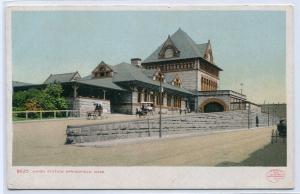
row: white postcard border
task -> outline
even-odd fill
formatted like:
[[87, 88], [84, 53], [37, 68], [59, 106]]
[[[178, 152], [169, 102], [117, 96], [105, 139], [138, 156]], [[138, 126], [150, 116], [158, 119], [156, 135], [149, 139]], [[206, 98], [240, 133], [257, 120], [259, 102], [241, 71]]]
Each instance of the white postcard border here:
[[[288, 136], [287, 157], [287, 167], [139, 167], [88, 167], [44, 166], [40, 167], [16, 166], [12, 166], [12, 122], [7, 122], [7, 169], [8, 187], [16, 189], [180, 189], [229, 189], [288, 188], [292, 188], [294, 184], [294, 131], [289, 131]], [[92, 10], [151, 10], [237, 10], [279, 10], [286, 11], [286, 35], [287, 39], [286, 44], [286, 59], [287, 63], [286, 67], [287, 85], [287, 110], [288, 122], [288, 129], [294, 129], [294, 101], [293, 97], [294, 91], [294, 79], [293, 75], [294, 63], [293, 59], [294, 55], [293, 50], [293, 12], [291, 6], [227, 6], [202, 6], [185, 6], [181, 5], [163, 6], [147, 6], [143, 5], [133, 6], [120, 6], [112, 5], [110, 6], [97, 4], [93, 6], [73, 5], [63, 5], [43, 6], [7, 4], [6, 15], [6, 57], [7, 67], [6, 65], [7, 79], [6, 87], [7, 96], [6, 100], [8, 121], [11, 121], [12, 69], [11, 52], [11, 27], [9, 22], [11, 21], [11, 11], [18, 10]], [[276, 183], [272, 183], [266, 179], [266, 173], [273, 169], [283, 170], [286, 178]], [[20, 174], [18, 170], [27, 170], [34, 173], [30, 173]], [[80, 170], [88, 173], [67, 173], [68, 169], [71, 172]], [[50, 173], [42, 173], [45, 171]], [[61, 171], [65, 173], [58, 173]]]

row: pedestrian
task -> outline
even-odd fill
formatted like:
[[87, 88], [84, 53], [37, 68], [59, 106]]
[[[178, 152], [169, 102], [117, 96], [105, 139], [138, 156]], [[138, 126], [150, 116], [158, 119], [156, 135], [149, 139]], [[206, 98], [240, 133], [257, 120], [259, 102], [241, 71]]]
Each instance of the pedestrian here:
[[256, 116], [256, 127], [259, 127], [259, 119], [257, 115]]

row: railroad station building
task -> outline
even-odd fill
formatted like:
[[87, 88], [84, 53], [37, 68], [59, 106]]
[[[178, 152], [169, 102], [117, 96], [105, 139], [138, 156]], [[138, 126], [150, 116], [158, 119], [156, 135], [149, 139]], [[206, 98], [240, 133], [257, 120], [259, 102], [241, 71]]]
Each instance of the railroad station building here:
[[[179, 28], [174, 34], [167, 36], [153, 53], [143, 60], [139, 58], [132, 58], [130, 63], [123, 62], [116, 65], [108, 64], [102, 61], [91, 71], [90, 75], [82, 77], [79, 72], [66, 73], [62, 74], [51, 74], [42, 84], [33, 84], [18, 82], [13, 82], [13, 87], [14, 91], [26, 90], [30, 88], [42, 88], [51, 83], [61, 83], [64, 90], [63, 94], [70, 102], [71, 108], [79, 110], [83, 113], [93, 108], [93, 103], [98, 102], [102, 103], [104, 107], [104, 112], [111, 113], [116, 113], [135, 114], [136, 108], [144, 102], [150, 102], [156, 108], [161, 105], [164, 112], [171, 112], [183, 110], [189, 110], [197, 112], [214, 112], [244, 109], [247, 103], [245, 95], [229, 90], [219, 90], [221, 68], [214, 63], [214, 59], [212, 46], [209, 40], [205, 43], [199, 44], [194, 42], [188, 34]], [[160, 83], [162, 86], [162, 99], [159, 98], [160, 90]]]

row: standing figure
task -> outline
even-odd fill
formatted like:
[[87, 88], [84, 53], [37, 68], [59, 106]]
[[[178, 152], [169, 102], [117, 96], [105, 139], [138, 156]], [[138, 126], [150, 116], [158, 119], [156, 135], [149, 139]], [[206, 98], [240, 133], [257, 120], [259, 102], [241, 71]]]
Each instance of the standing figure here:
[[256, 127], [259, 127], [259, 119], [257, 115], [256, 116]]
[[103, 108], [101, 104], [96, 103], [95, 106], [96, 104], [95, 109], [95, 113], [98, 113], [98, 116], [101, 116], [103, 111]]

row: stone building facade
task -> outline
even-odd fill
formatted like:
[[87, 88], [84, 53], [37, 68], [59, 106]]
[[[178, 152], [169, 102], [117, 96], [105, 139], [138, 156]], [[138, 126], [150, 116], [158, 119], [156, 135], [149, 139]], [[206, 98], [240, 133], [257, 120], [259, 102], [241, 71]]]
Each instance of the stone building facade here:
[[[133, 59], [131, 64], [125, 63], [124, 62], [116, 65], [109, 65], [102, 61], [96, 67], [89, 76], [81, 77], [78, 72], [62, 74], [51, 74], [43, 84], [21, 84], [19, 81], [14, 87], [14, 91], [26, 90], [30, 88], [45, 88], [47, 84], [60, 83], [63, 88], [63, 96], [67, 98], [71, 105], [70, 109], [79, 110], [81, 116], [85, 115], [88, 111], [93, 111], [95, 103], [101, 104], [104, 109], [104, 113], [116, 113], [135, 114], [137, 110], [141, 108], [145, 103], [153, 107], [154, 113], [158, 113], [160, 105], [162, 109], [162, 113], [178, 112], [181, 110], [186, 110], [187, 101], [193, 98], [194, 94], [181, 86], [179, 78], [168, 81], [164, 78], [160, 81], [157, 77], [158, 70], [147, 70], [140, 65], [140, 59]], [[160, 101], [160, 88], [163, 89]]]
[[191, 39], [188, 34], [179, 28], [173, 35], [169, 35], [165, 42], [161, 45], [148, 57], [142, 62], [142, 66], [147, 69], [160, 69], [167, 76], [172, 78], [176, 76], [180, 79], [183, 87], [195, 94], [195, 98], [189, 101], [188, 107], [196, 112], [225, 111], [236, 109], [238, 107], [243, 108], [246, 101], [246, 96], [239, 93], [228, 90], [226, 91], [219, 91], [220, 71], [223, 70], [215, 64], [213, 55], [212, 46], [210, 40], [206, 43], [198, 44]]
[[216, 112], [234, 110], [245, 110], [246, 108], [246, 96], [242, 94], [229, 90], [218, 90], [214, 91], [203, 91], [199, 92], [199, 111], [202, 112]]

